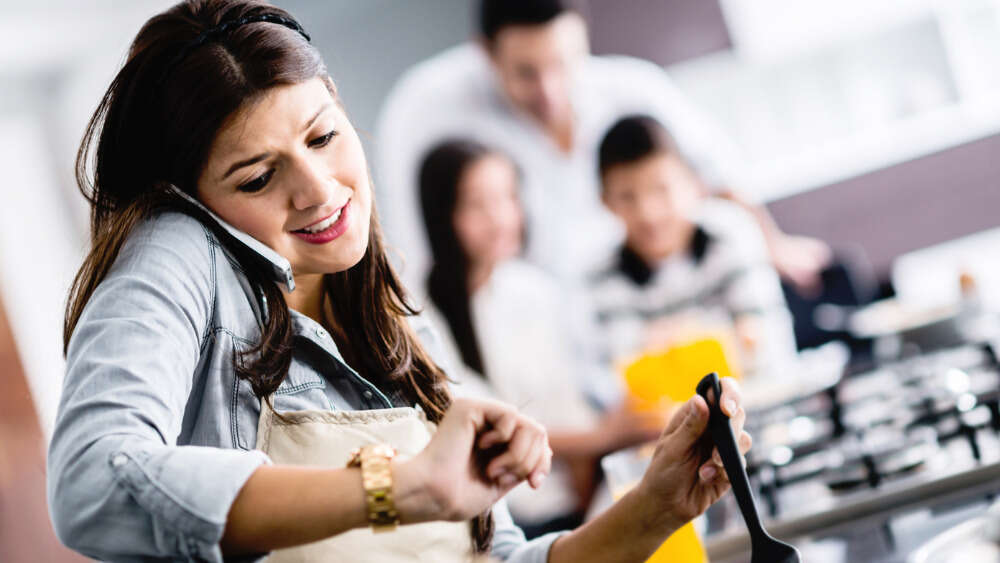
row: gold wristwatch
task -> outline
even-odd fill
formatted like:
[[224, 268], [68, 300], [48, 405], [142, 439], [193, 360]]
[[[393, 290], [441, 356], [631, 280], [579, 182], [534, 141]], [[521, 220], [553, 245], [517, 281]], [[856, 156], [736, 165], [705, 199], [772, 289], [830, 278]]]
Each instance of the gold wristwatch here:
[[393, 482], [390, 466], [390, 462], [396, 454], [395, 449], [385, 444], [369, 444], [354, 450], [347, 466], [361, 468], [363, 484], [368, 508], [368, 518], [374, 532], [382, 532], [394, 530], [399, 522], [399, 516], [394, 504], [392, 488]]

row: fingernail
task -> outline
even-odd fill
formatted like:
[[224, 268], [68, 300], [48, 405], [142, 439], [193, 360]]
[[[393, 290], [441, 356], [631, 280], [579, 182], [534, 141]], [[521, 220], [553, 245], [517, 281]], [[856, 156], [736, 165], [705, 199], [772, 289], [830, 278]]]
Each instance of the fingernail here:
[[724, 405], [729, 415], [735, 415], [737, 409], [736, 402], [732, 399], [728, 399], [724, 401]]
[[537, 489], [544, 481], [546, 477], [546, 474], [540, 472], [536, 472], [531, 476], [530, 480], [532, 487]]
[[693, 399], [689, 401], [689, 414], [693, 416], [695, 416], [698, 414], [699, 410], [696, 403], [694, 399], [692, 398]]
[[705, 466], [699, 472], [701, 479], [705, 481], [709, 481], [715, 477], [717, 470], [712, 466]]
[[511, 486], [516, 483], [518, 479], [515, 474], [509, 473], [505, 473], [498, 479], [498, 483], [501, 487], [505, 488]]

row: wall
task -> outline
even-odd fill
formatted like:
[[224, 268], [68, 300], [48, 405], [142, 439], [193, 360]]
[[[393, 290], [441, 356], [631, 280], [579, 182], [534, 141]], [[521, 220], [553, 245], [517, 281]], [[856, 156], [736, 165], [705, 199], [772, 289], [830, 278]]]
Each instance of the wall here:
[[403, 72], [413, 65], [448, 47], [472, 37], [475, 12], [473, 2], [464, 0], [421, 0], [417, 1], [385, 0], [325, 0], [321, 2], [306, 0], [278, 0], [277, 4], [291, 12], [312, 35], [314, 44], [320, 49], [344, 100], [353, 123], [363, 133], [373, 134], [377, 114], [388, 91]]
[[[831, 243], [834, 247], [859, 246], [864, 249], [880, 278], [887, 280], [893, 259], [903, 253], [994, 227], [1000, 224], [1000, 134], [942, 151], [934, 154], [772, 202], [768, 206], [781, 226], [789, 231], [819, 237]], [[983, 260], [996, 260], [995, 256], [983, 256]]]
[[28, 387], [2, 304], [0, 302], [0, 388], [0, 397], [0, 481], [0, 561], [9, 562], [43, 561], [47, 563], [65, 563], [86, 561], [84, 557], [72, 553], [57, 541], [49, 519], [45, 499], [45, 442], [29, 392]]
[[[852, 2], [854, 13], [838, 3], [798, 5], [802, 12], [796, 15], [757, 16], [740, 24], [753, 23], [764, 40], [769, 26], [776, 32], [779, 20], [787, 40], [796, 39], [795, 49], [774, 47], [772, 57], [789, 60], [753, 61], [738, 36], [727, 31], [726, 18], [734, 11], [721, 10], [719, 0], [587, 0], [595, 53], [618, 53], [649, 58], [669, 67], [671, 74], [696, 104], [726, 126], [740, 146], [748, 147], [744, 183], [734, 187], [767, 204], [781, 226], [792, 233], [817, 236], [836, 248], [863, 248], [880, 278], [887, 281], [893, 261], [898, 255], [1000, 225], [1000, 114], [994, 93], [1000, 45], [994, 32], [1000, 8], [994, 1], [893, 1], [875, 11], [914, 13], [881, 27], [849, 17], [863, 8]], [[825, 10], [835, 14], [844, 37], [815, 38], [798, 32], [810, 25], [822, 27]], [[885, 105], [892, 114], [898, 104], [908, 111], [890, 120], [876, 111], [847, 111]], [[742, 10], [766, 11], [752, 1], [721, 0], [722, 7], [740, 4]], [[893, 98], [895, 104], [879, 104], [881, 98]]]
[[590, 24], [592, 50], [596, 54], [625, 54], [645, 58], [664, 66], [727, 49], [733, 45], [718, 0], [631, 0], [624, 2], [617, 0], [587, 0], [581, 6]]

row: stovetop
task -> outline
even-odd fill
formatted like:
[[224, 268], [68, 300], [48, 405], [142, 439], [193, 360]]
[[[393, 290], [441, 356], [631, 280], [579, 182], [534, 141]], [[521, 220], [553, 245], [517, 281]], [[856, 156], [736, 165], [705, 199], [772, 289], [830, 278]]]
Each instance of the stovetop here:
[[[901, 561], [904, 550], [893, 537], [894, 522], [933, 509], [935, 515], [916, 539], [951, 521], [953, 517], [939, 518], [975, 504], [1000, 491], [1000, 363], [995, 345], [987, 343], [965, 345], [886, 363], [874, 369], [846, 377], [826, 390], [748, 413], [747, 428], [756, 441], [746, 460], [758, 506], [772, 535], [783, 539], [857, 536], [856, 532], [874, 530], [883, 545], [879, 556], [872, 550], [863, 560]], [[733, 499], [729, 497], [709, 512], [706, 545], [714, 561], [750, 553], [746, 529]]]

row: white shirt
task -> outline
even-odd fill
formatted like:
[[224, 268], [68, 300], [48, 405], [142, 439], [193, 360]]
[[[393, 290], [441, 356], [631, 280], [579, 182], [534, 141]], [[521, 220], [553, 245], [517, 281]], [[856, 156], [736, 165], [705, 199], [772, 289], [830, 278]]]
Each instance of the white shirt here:
[[[590, 280], [590, 294], [610, 352], [614, 358], [628, 358], [639, 352], [646, 328], [651, 321], [688, 313], [710, 320], [716, 319], [731, 322], [736, 318], [752, 319], [758, 341], [751, 356], [744, 358], [746, 370], [774, 376], [785, 376], [784, 371], [796, 356], [795, 340], [791, 319], [777, 273], [771, 265], [761, 229], [746, 211], [729, 202], [708, 198], [702, 202], [695, 220], [698, 230], [691, 248], [667, 258], [653, 268], [647, 281], [640, 283], [627, 273], [628, 267], [620, 254]], [[703, 248], [700, 253], [694, 249], [700, 236]]]
[[[464, 367], [448, 326], [439, 312], [428, 306], [426, 314], [442, 336], [446, 357], [453, 365], [449, 372], [456, 380], [453, 389], [458, 396], [495, 398], [511, 404], [552, 431], [560, 430], [581, 431], [592, 429], [598, 420], [598, 412], [585, 400], [586, 372], [594, 363], [586, 361], [587, 351], [580, 349], [581, 339], [575, 336], [580, 327], [571, 308], [572, 304], [550, 277], [536, 267], [519, 260], [512, 260], [496, 267], [488, 282], [471, 296], [471, 313], [487, 379]], [[519, 521], [537, 524], [572, 512], [577, 504], [566, 466], [555, 462], [550, 475], [537, 491], [525, 485], [519, 486], [506, 497], [512, 513]]]
[[597, 166], [599, 144], [606, 132], [619, 118], [638, 113], [653, 115], [665, 124], [688, 159], [709, 184], [721, 182], [731, 166], [731, 146], [710, 128], [658, 65], [627, 57], [587, 57], [575, 71], [571, 102], [576, 117], [572, 150], [563, 153], [532, 119], [512, 106], [505, 97], [483, 49], [472, 43], [451, 48], [409, 70], [390, 93], [377, 125], [376, 196], [389, 244], [402, 254], [402, 276], [411, 287], [421, 287], [428, 267], [429, 251], [420, 211], [418, 177], [420, 165], [427, 152], [442, 141], [459, 138], [473, 139], [511, 155], [523, 172], [522, 198], [527, 214], [526, 258], [564, 281], [578, 282], [623, 240], [620, 226], [601, 204]]

